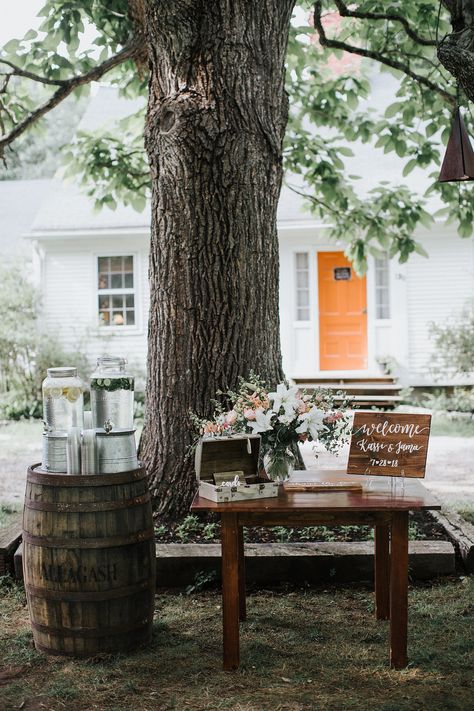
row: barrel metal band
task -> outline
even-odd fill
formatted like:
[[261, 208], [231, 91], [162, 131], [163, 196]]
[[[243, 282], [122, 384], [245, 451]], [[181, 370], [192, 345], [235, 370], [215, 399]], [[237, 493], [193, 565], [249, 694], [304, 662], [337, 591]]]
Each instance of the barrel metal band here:
[[144, 494], [127, 500], [118, 501], [96, 502], [79, 502], [69, 503], [63, 502], [57, 503], [29, 500], [25, 500], [25, 507], [34, 510], [47, 511], [63, 513], [97, 512], [122, 509], [140, 505], [149, 502], [151, 499], [150, 492]]
[[68, 539], [35, 536], [25, 531], [23, 533], [23, 541], [31, 545], [46, 548], [85, 549], [92, 549], [111, 548], [125, 546], [146, 541], [154, 538], [154, 531], [151, 527], [150, 529], [125, 536], [112, 536], [104, 538], [66, 538]]
[[54, 628], [31, 621], [33, 629], [41, 633], [58, 636], [62, 638], [67, 637], [86, 639], [102, 638], [130, 633], [141, 630], [149, 626], [152, 622], [151, 618], [146, 618], [137, 623], [128, 625], [118, 625], [113, 627], [103, 628], [76, 628], [72, 629], [64, 628]]
[[154, 594], [154, 583], [153, 579], [148, 579], [133, 585], [104, 591], [68, 591], [52, 590], [31, 585], [27, 583], [25, 587], [27, 594], [32, 597], [50, 600], [55, 600], [63, 602], [95, 602], [132, 596], [149, 590]]
[[49, 473], [40, 470], [41, 464], [36, 464], [28, 469], [27, 480], [28, 483], [39, 484], [47, 486], [81, 487], [100, 486], [107, 486], [110, 484], [125, 484], [147, 478], [147, 472], [143, 467], [130, 471], [112, 474], [82, 475], [70, 475], [58, 473]]

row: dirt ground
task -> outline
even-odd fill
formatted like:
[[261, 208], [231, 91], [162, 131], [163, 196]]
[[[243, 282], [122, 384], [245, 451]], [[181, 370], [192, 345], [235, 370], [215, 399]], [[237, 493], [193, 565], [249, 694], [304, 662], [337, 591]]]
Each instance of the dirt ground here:
[[[459, 507], [474, 506], [474, 437], [431, 436], [429, 447], [425, 484], [440, 500], [442, 504], [455, 508]], [[38, 421], [12, 423], [0, 426], [0, 502], [21, 506], [23, 499], [27, 465], [41, 461], [41, 443], [42, 423]], [[305, 444], [302, 449], [307, 468], [344, 468], [347, 462], [348, 450], [346, 446], [337, 458], [323, 451], [318, 451], [318, 459], [314, 457], [311, 444]]]

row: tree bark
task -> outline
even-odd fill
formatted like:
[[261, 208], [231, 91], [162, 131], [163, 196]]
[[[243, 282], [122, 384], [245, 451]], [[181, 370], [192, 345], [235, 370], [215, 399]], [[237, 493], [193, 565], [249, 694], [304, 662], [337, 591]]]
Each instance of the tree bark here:
[[156, 510], [168, 518], [187, 511], [195, 486], [192, 458], [186, 455], [193, 438], [190, 411], [209, 417], [217, 390], [235, 386], [239, 376], [247, 376], [251, 368], [274, 385], [282, 376], [279, 336], [278, 295], [279, 266], [276, 215], [282, 177], [282, 142], [287, 119], [287, 99], [284, 89], [284, 64], [293, 0], [174, 0], [147, 0], [147, 30], [151, 75], [145, 138], [152, 176], [152, 226], [149, 277], [151, 291], [147, 394], [147, 417], [139, 453], [149, 472]]
[[457, 80], [469, 100], [474, 101], [474, 0], [443, 0], [443, 3], [450, 13], [453, 32], [442, 39], [437, 50], [438, 58], [443, 65]]

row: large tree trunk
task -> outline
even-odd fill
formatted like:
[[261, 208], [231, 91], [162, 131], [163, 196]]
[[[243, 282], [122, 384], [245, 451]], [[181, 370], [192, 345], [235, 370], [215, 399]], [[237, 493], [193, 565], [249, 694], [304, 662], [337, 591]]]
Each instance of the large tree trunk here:
[[279, 338], [278, 293], [279, 264], [276, 214], [282, 176], [282, 141], [287, 119], [287, 99], [284, 89], [284, 62], [293, 0], [177, 0], [173, 1], [147, 0], [147, 30], [151, 71], [146, 141], [153, 182], [152, 227], [149, 276], [151, 292], [146, 423], [139, 452], [150, 473], [156, 511], [169, 517], [186, 511], [195, 487], [192, 459], [185, 456], [193, 437], [189, 411], [209, 416], [217, 390], [235, 386], [239, 375], [246, 376], [252, 368], [273, 384], [282, 377]]
[[453, 32], [442, 39], [437, 50], [439, 60], [445, 67], [457, 80], [469, 100], [474, 101], [474, 0], [443, 0], [443, 3], [450, 12]]

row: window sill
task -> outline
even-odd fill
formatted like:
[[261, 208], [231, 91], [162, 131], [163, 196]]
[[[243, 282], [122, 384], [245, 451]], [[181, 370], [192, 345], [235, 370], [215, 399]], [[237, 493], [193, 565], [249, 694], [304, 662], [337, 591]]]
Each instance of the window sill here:
[[97, 327], [95, 331], [96, 335], [99, 336], [111, 334], [118, 335], [116, 334], [131, 335], [143, 335], [144, 332], [142, 328], [129, 326], [109, 326], [107, 327]]

